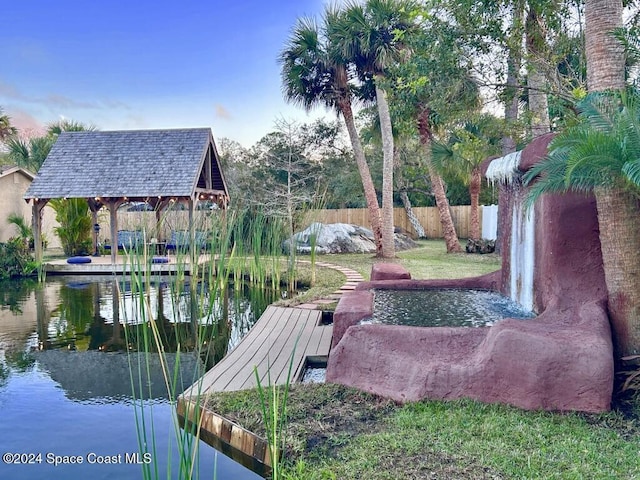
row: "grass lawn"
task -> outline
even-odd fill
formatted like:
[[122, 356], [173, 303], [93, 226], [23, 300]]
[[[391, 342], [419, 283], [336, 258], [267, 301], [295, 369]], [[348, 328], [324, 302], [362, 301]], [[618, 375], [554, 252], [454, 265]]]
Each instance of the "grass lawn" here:
[[[348, 479], [640, 479], [640, 401], [628, 403], [626, 414], [616, 411], [598, 415], [571, 413], [530, 412], [503, 405], [488, 405], [468, 400], [447, 402], [426, 401], [402, 405], [338, 385], [323, 384], [319, 385], [296, 385], [291, 390], [287, 405], [288, 428], [287, 433], [286, 478], [304, 480]], [[417, 249], [400, 253], [394, 261], [406, 267], [414, 278], [460, 278], [492, 272], [500, 267], [498, 255], [446, 254], [443, 241], [422, 241]], [[264, 425], [260, 414], [257, 390], [214, 395], [208, 398], [209, 408], [264, 436]], [[371, 255], [323, 255], [318, 260], [350, 267], [368, 278], [374, 259]], [[318, 298], [323, 290], [335, 290], [345, 278], [327, 269], [318, 269], [318, 285], [307, 292], [308, 298]], [[311, 270], [307, 271], [299, 276], [304, 279]]]
[[[297, 385], [289, 392], [288, 413], [286, 471], [289, 479], [304, 480], [348, 479], [444, 479], [640, 479], [640, 422], [616, 412], [597, 415], [570, 413], [529, 412], [503, 405], [489, 405], [467, 400], [446, 402], [426, 401], [401, 405], [343, 386], [327, 384], [323, 385]], [[257, 391], [218, 394], [209, 398], [211, 409], [262, 435], [264, 428], [258, 407]]]
[[[499, 269], [501, 263], [499, 254], [480, 255], [461, 253], [447, 254], [443, 240], [423, 240], [418, 242], [418, 248], [405, 251], [397, 252], [397, 258], [387, 261], [400, 264], [410, 271], [414, 279], [440, 279], [470, 277], [492, 272]], [[354, 269], [368, 279], [370, 275], [372, 265], [379, 260], [370, 254], [336, 254], [317, 256], [320, 261], [336, 264]]]
[[[418, 248], [406, 251], [397, 252], [397, 258], [386, 261], [400, 264], [412, 273], [412, 278], [419, 279], [434, 279], [472, 277], [492, 272], [499, 269], [501, 263], [499, 254], [477, 255], [472, 255], [464, 253], [447, 254], [444, 242], [440, 240], [424, 240], [418, 242]], [[310, 301], [327, 296], [342, 286], [345, 280], [344, 274], [326, 268], [317, 268], [317, 279], [316, 284], [297, 297], [280, 302], [278, 304], [290, 306]], [[329, 263], [350, 268], [360, 273], [365, 279], [369, 279], [372, 265], [376, 262], [381, 261], [371, 254], [330, 254], [332, 255], [317, 255], [317, 261]], [[301, 255], [298, 259], [298, 279], [304, 287], [309, 287], [311, 276], [311, 268], [308, 264], [310, 257]]]

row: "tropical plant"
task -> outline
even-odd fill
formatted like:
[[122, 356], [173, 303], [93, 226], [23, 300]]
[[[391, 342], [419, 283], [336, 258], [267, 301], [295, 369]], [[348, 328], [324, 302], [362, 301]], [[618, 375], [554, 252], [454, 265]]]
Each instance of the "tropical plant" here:
[[417, 13], [416, 4], [410, 0], [369, 0], [365, 3], [348, 2], [344, 8], [329, 25], [328, 35], [339, 49], [341, 56], [354, 64], [362, 81], [373, 83], [381, 130], [383, 150], [382, 221], [382, 257], [389, 258], [395, 256], [394, 238], [393, 201], [394, 144], [391, 117], [388, 100], [388, 94], [383, 81], [388, 69], [401, 60], [403, 55], [407, 55], [406, 44], [407, 38], [416, 27], [415, 20]]
[[71, 199], [52, 199], [49, 203], [56, 213], [56, 220], [59, 226], [54, 229], [61, 241], [65, 255], [69, 256], [76, 255], [86, 254], [91, 251], [92, 239], [92, 218], [90, 214], [88, 204], [85, 199], [75, 198]]
[[23, 216], [15, 213], [11, 213], [7, 218], [7, 223], [13, 225], [17, 228], [19, 237], [23, 242], [28, 250], [33, 243], [33, 236], [31, 228]]
[[4, 108], [0, 107], [0, 141], [4, 141], [17, 133], [17, 129], [11, 124], [11, 120], [9, 116], [3, 113], [3, 109]]
[[7, 279], [15, 277], [28, 276], [32, 274], [36, 269], [36, 265], [33, 259], [21, 238], [11, 238], [5, 243], [0, 243], [0, 279]]
[[569, 191], [593, 192], [596, 196], [602, 254], [609, 299], [609, 311], [619, 354], [623, 356], [640, 353], [640, 264], [632, 253], [640, 250], [640, 142], [640, 92], [634, 88], [623, 92], [598, 92], [590, 94], [580, 105], [582, 123], [560, 134], [553, 140], [548, 157], [528, 171], [524, 179], [531, 184], [531, 203], [544, 192]]
[[379, 255], [382, 255], [382, 235], [380, 214], [377, 196], [360, 138], [358, 134], [352, 109], [352, 87], [348, 62], [339, 52], [332, 37], [328, 34], [339, 15], [339, 10], [329, 7], [325, 12], [322, 29], [313, 19], [305, 18], [299, 19], [279, 58], [281, 66], [283, 88], [286, 100], [302, 105], [307, 111], [318, 105], [333, 109], [341, 114], [345, 122], [363, 187], [371, 224]]
[[491, 127], [496, 123], [496, 118], [486, 114], [475, 121], [466, 122], [463, 127], [454, 130], [447, 143], [435, 142], [432, 146], [432, 157], [434, 165], [438, 171], [460, 179], [468, 187], [471, 203], [471, 215], [470, 238], [474, 240], [480, 240], [479, 207], [479, 201], [482, 184], [481, 164], [488, 156], [500, 154], [499, 129]]
[[17, 165], [33, 172], [37, 172], [43, 164], [59, 134], [65, 131], [74, 131], [95, 130], [95, 127], [70, 120], [63, 120], [48, 125], [46, 135], [38, 137], [25, 138], [21, 138], [15, 135], [8, 138], [5, 142], [8, 149], [8, 157]]

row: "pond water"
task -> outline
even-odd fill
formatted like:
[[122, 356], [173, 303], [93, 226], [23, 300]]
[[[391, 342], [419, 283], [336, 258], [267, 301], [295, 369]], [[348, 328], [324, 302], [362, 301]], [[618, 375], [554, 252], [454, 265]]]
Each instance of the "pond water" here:
[[[233, 288], [225, 295], [211, 295], [207, 286], [171, 282], [160, 278], [153, 279], [145, 301], [141, 302], [135, 286], [113, 278], [51, 277], [42, 288], [24, 280], [0, 284], [0, 449], [1, 453], [28, 454], [10, 460], [32, 461], [28, 464], [0, 464], [0, 478], [23, 479], [59, 478], [138, 479], [143, 477], [143, 468], [150, 468], [151, 478], [179, 478], [178, 437], [194, 440], [176, 427], [175, 408], [169, 400], [159, 354], [154, 353], [154, 333], [136, 312], [145, 307], [158, 325], [156, 333], [165, 346], [168, 369], [174, 374], [176, 395], [238, 343], [269, 303], [278, 298], [278, 293]], [[201, 441], [193, 478], [254, 479], [261, 478]], [[174, 368], [177, 350], [181, 351], [178, 369]], [[150, 353], [141, 353], [148, 338]]]
[[506, 318], [526, 319], [534, 317], [533, 312], [525, 309], [507, 297], [496, 292], [470, 289], [440, 289], [410, 290], [376, 289], [374, 293], [374, 309], [373, 318], [365, 320], [361, 323], [377, 323], [395, 325], [402, 325], [432, 327], [439, 326], [470, 327], [489, 326], [499, 320]]

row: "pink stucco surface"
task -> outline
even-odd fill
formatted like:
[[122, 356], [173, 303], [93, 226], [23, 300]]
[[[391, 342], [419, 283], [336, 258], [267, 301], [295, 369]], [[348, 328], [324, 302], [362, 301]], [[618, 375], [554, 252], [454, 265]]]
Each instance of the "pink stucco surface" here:
[[[327, 381], [349, 385], [403, 402], [427, 398], [438, 399], [473, 398], [481, 401], [505, 403], [528, 409], [569, 410], [600, 412], [610, 408], [613, 385], [613, 349], [606, 305], [607, 298], [601, 259], [595, 203], [592, 197], [570, 194], [545, 196], [536, 206], [536, 260], [534, 273], [536, 318], [531, 320], [505, 319], [490, 327], [474, 328], [426, 328], [378, 325], [358, 325], [359, 319], [371, 309], [371, 300], [367, 295], [372, 288], [406, 288], [411, 289], [450, 287], [494, 289], [507, 293], [501, 277], [509, 269], [508, 249], [503, 249], [503, 271], [481, 277], [452, 280], [415, 280], [391, 279], [362, 283], [354, 294], [341, 300], [334, 317], [334, 345], [328, 362]], [[523, 162], [531, 162], [531, 155], [539, 157], [550, 138], [544, 137], [523, 153]], [[343, 300], [347, 315], [340, 315]]]

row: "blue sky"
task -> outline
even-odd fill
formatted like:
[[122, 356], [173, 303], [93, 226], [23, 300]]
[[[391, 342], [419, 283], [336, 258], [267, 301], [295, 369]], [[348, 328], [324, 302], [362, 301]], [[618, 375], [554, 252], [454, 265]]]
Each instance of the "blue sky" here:
[[19, 1], [3, 3], [0, 22], [0, 103], [15, 125], [24, 130], [36, 132], [48, 123], [67, 118], [94, 125], [103, 130], [196, 127], [211, 127], [216, 138], [229, 137], [249, 147], [272, 129], [274, 120], [281, 117], [306, 121], [327, 113], [321, 110], [308, 117], [301, 108], [287, 104], [282, 97], [277, 57], [298, 17], [305, 15], [320, 15], [324, 0], [245, 0], [123, 1], [59, 0], [55, 2]]

